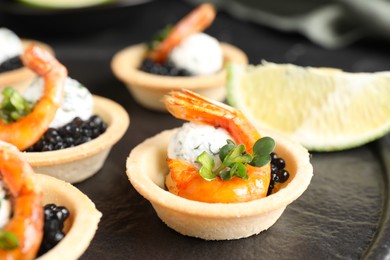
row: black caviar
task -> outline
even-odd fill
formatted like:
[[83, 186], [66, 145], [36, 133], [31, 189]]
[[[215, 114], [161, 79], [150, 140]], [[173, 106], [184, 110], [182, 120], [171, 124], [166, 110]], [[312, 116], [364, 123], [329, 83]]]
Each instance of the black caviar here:
[[85, 121], [78, 117], [74, 118], [71, 122], [59, 128], [49, 128], [45, 133], [40, 139], [40, 140], [30, 147], [25, 150], [28, 152], [37, 152], [50, 151], [68, 148], [82, 144], [92, 140], [105, 132], [107, 128], [107, 124], [97, 115], [92, 115], [89, 119]]
[[10, 58], [7, 60], [6, 60], [0, 64], [0, 73], [9, 71], [17, 69], [23, 67], [23, 64], [20, 58], [20, 56], [17, 56]]
[[172, 62], [168, 60], [168, 61], [162, 64], [156, 63], [152, 60], [146, 57], [140, 67], [140, 70], [146, 72], [153, 74], [165, 76], [190, 76], [192, 75], [189, 71], [185, 69], [177, 68]]
[[283, 183], [288, 180], [289, 176], [289, 173], [285, 168], [286, 165], [284, 159], [280, 157], [275, 153], [273, 153], [275, 152], [271, 153], [271, 178], [269, 187], [267, 195], [271, 194], [274, 187], [275, 183]]
[[43, 255], [55, 246], [63, 239], [65, 235], [63, 229], [65, 220], [70, 216], [70, 212], [67, 208], [62, 206], [58, 206], [54, 204], [48, 204], [44, 206], [44, 218], [43, 237], [40, 248], [39, 247], [38, 256]]

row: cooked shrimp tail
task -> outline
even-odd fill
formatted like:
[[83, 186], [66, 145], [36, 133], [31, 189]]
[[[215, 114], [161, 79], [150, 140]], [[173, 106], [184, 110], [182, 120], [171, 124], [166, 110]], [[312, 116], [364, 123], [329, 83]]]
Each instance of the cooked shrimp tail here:
[[254, 144], [260, 137], [259, 133], [255, 128], [245, 117], [240, 111], [224, 104], [201, 96], [188, 90], [183, 90], [182, 92], [174, 91], [164, 97], [163, 100], [168, 111], [174, 116], [180, 119], [212, 125], [216, 127], [221, 127], [225, 129], [230, 133], [237, 143], [243, 143], [250, 152]]
[[63, 88], [64, 82], [67, 76], [67, 69], [51, 54], [45, 50], [37, 46], [32, 45], [27, 49], [22, 57], [23, 64], [35, 72], [39, 76], [44, 77], [45, 81], [45, 90], [42, 98], [47, 98], [52, 102], [58, 107], [60, 107], [62, 102], [63, 96]]
[[0, 249], [0, 259], [34, 259], [40, 246], [43, 234], [43, 218], [42, 195], [41, 190], [34, 181], [33, 176], [33, 171], [31, 167], [25, 160], [17, 148], [7, 143], [0, 141], [0, 170], [2, 178], [11, 195], [11, 201], [13, 201], [13, 213], [12, 217], [8, 223], [3, 229], [3, 231], [10, 232], [17, 237], [17, 247], [10, 250]]
[[56, 58], [46, 51], [35, 45], [31, 45], [26, 49], [21, 58], [25, 66], [31, 69], [39, 76], [44, 77], [44, 89], [42, 97], [38, 100], [33, 109], [27, 116], [21, 118], [15, 122], [7, 123], [0, 121], [0, 140], [8, 142], [23, 150], [27, 148], [39, 140], [40, 137], [45, 133], [56, 114], [58, 108], [61, 106], [64, 94], [64, 88], [65, 80], [67, 77], [67, 70]]
[[208, 3], [206, 3], [201, 5], [195, 9], [182, 19], [173, 27], [171, 31], [168, 35], [150, 54], [151, 59], [158, 63], [163, 63], [173, 48], [179, 44], [182, 40], [195, 33], [202, 31], [208, 27], [213, 21], [216, 15], [216, 12], [214, 6]]

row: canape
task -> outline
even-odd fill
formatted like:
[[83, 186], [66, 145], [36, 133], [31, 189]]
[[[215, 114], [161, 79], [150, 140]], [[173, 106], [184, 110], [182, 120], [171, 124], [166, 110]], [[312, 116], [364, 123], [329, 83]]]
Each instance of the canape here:
[[[197, 131], [202, 131], [211, 124], [212, 131], [220, 127], [225, 128], [235, 139], [217, 151], [213, 151], [211, 142], [217, 139], [217, 135], [201, 134], [196, 141], [195, 137], [189, 139], [189, 131], [182, 128], [167, 130], [146, 140], [132, 150], [127, 160], [127, 175], [134, 188], [150, 202], [163, 222], [181, 234], [209, 240], [224, 240], [237, 239], [254, 235], [272, 226], [281, 215], [286, 207], [300, 196], [307, 188], [311, 180], [313, 172], [308, 151], [298, 144], [278, 134], [260, 131], [262, 136], [251, 149], [248, 145], [259, 137], [258, 131], [237, 111], [217, 102], [206, 99], [187, 91], [183, 94], [173, 92], [170, 97], [164, 99], [168, 110], [176, 117], [198, 122], [193, 128]], [[283, 167], [273, 170], [277, 163], [272, 161], [272, 155], [277, 154], [279, 159], [283, 157]], [[196, 159], [189, 159], [188, 150], [197, 150]], [[212, 156], [217, 154], [221, 160], [219, 166], [215, 165]], [[210, 156], [205, 160], [204, 154], [209, 148]], [[224, 169], [214, 176], [215, 168]], [[233, 142], [242, 142], [247, 145], [237, 145]], [[280, 177], [278, 172], [287, 174]], [[171, 149], [172, 144], [177, 148]], [[273, 149], [272, 144], [276, 144]]]
[[0, 141], [0, 164], [1, 172], [0, 189], [2, 206], [0, 230], [1, 236], [0, 255], [1, 259], [45, 259], [78, 259], [89, 245], [97, 229], [102, 214], [96, 208], [93, 202], [84, 194], [70, 184], [58, 179], [48, 176], [34, 173], [33, 169], [27, 162], [20, 151], [13, 145]]
[[66, 68], [48, 52], [36, 45], [30, 45], [21, 56], [24, 64], [36, 73], [37, 78], [20, 94], [17, 90], [8, 87], [3, 90], [3, 99], [0, 105], [0, 139], [13, 144], [21, 150], [34, 169], [40, 173], [52, 175], [67, 182], [74, 183], [82, 181], [96, 173], [102, 166], [112, 146], [123, 136], [129, 125], [129, 117], [124, 108], [115, 102], [102, 97], [92, 95], [87, 88], [75, 80], [68, 77]]
[[43, 192], [43, 205], [54, 204], [64, 206], [69, 210], [70, 214], [69, 218], [64, 222], [64, 230], [65, 236], [56, 246], [38, 258], [39, 260], [52, 259], [78, 259], [83, 254], [90, 244], [97, 230], [102, 214], [96, 208], [93, 202], [83, 193], [71, 184], [56, 178], [38, 173], [34, 175], [34, 177], [42, 188]]
[[290, 178], [279, 191], [267, 197], [247, 202], [235, 203], [208, 203], [189, 200], [170, 193], [165, 186], [165, 178], [169, 171], [166, 162], [168, 142], [177, 130], [167, 130], [145, 141], [132, 150], [127, 161], [127, 174], [134, 188], [151, 203], [160, 219], [170, 227], [183, 235], [191, 236], [209, 240], [225, 240], [242, 238], [257, 234], [271, 227], [279, 218], [287, 206], [299, 197], [306, 190], [312, 176], [312, 167], [309, 161], [309, 154], [300, 145], [282, 137], [271, 133], [277, 144], [275, 150], [287, 162]]
[[185, 88], [196, 92], [204, 96], [220, 101], [224, 100], [226, 94], [225, 83], [227, 75], [225, 65], [229, 63], [243, 64], [247, 64], [248, 60], [246, 54], [239, 49], [227, 43], [220, 43], [223, 52], [224, 60], [224, 67], [218, 72], [212, 75], [194, 76], [165, 76], [148, 73], [140, 70], [139, 68], [146, 54], [147, 50], [146, 44], [139, 44], [125, 48], [116, 54], [112, 61], [112, 69], [115, 75], [126, 84], [126, 86], [136, 101], [147, 108], [159, 111], [166, 111], [164, 106], [160, 101], [165, 94], [172, 90], [181, 90], [185, 85]]
[[213, 6], [209, 4], [204, 4], [195, 9], [182, 19], [172, 28], [164, 29], [151, 41], [147, 43], [142, 43], [127, 47], [116, 53], [111, 62], [111, 67], [115, 76], [124, 83], [136, 101], [147, 108], [159, 111], [165, 111], [165, 107], [160, 101], [163, 96], [172, 90], [188, 89], [210, 98], [221, 101], [225, 99], [226, 63], [248, 64], [248, 58], [244, 52], [228, 43], [221, 42], [207, 34], [201, 32], [212, 23], [216, 14]]

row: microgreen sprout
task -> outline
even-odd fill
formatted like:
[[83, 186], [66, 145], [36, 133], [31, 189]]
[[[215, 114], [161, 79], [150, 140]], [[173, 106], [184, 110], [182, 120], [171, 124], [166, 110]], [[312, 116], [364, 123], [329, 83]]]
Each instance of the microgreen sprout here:
[[7, 87], [2, 91], [3, 99], [0, 105], [0, 116], [4, 123], [8, 123], [16, 121], [22, 117], [30, 113], [33, 107], [33, 104], [29, 102], [25, 99], [15, 90], [13, 88]]
[[245, 145], [241, 144], [236, 145], [232, 140], [227, 140], [227, 144], [220, 148], [218, 154], [222, 163], [214, 170], [215, 162], [213, 156], [205, 151], [200, 154], [197, 158], [197, 160], [201, 165], [200, 174], [204, 179], [209, 181], [213, 180], [219, 176], [223, 180], [229, 180], [234, 177], [238, 177], [246, 180], [248, 178], [246, 166], [248, 164], [252, 166], [259, 167], [266, 165], [272, 160], [270, 155], [274, 149], [275, 145], [275, 141], [269, 137], [263, 137], [256, 141], [253, 147], [253, 154], [247, 153]]
[[18, 239], [15, 234], [9, 231], [0, 230], [0, 248], [1, 248], [5, 250], [11, 250], [17, 247], [18, 247], [19, 244]]
[[147, 43], [147, 46], [149, 50], [153, 50], [154, 49], [168, 36], [171, 31], [173, 27], [172, 25], [168, 25], [166, 26], [155, 34], [152, 38], [152, 40]]

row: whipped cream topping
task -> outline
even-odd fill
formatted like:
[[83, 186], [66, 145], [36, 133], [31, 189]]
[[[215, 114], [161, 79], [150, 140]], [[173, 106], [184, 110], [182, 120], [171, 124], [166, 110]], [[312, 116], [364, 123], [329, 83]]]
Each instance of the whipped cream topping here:
[[[93, 113], [93, 100], [92, 95], [88, 89], [77, 81], [68, 77], [65, 83], [65, 91], [63, 103], [61, 107], [57, 111], [56, 115], [54, 119], [50, 125], [50, 127], [57, 128], [62, 126], [72, 121], [75, 117], [79, 117], [84, 120], [87, 120]], [[31, 102], [35, 102], [40, 99], [43, 93], [44, 85], [44, 79], [38, 76], [26, 90], [23, 94], [25, 99]]]
[[13, 57], [18, 56], [23, 52], [23, 47], [22, 43], [20, 39], [15, 33], [8, 29], [3, 27], [4, 28], [0, 28], [0, 64], [9, 59]]
[[222, 50], [218, 41], [214, 38], [204, 33], [196, 33], [183, 40], [181, 43], [172, 50], [169, 56], [169, 60], [173, 62], [176, 67], [187, 70], [195, 75], [207, 75], [214, 74], [222, 68], [223, 64], [223, 55]]
[[191, 122], [184, 124], [171, 139], [168, 148], [168, 157], [174, 159], [181, 159], [189, 162], [196, 166], [200, 166], [195, 159], [204, 151], [205, 151], [214, 157], [215, 164], [215, 168], [219, 166], [221, 162], [217, 154], [222, 146], [227, 145], [227, 139], [234, 140], [224, 128], [217, 128], [213, 126]]

